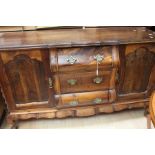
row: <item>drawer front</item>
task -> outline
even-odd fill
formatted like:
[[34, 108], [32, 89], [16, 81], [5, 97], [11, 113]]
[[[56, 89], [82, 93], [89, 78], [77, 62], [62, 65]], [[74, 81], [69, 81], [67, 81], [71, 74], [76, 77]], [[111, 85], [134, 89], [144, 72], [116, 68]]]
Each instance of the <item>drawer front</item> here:
[[50, 60], [51, 68], [52, 72], [57, 72], [55, 71], [64, 72], [79, 70], [85, 70], [96, 69], [97, 64], [97, 60], [99, 64], [99, 68], [107, 67], [111, 67], [117, 64], [118, 58], [117, 53], [118, 55], [117, 48], [116, 50], [115, 46], [102, 46], [100, 47], [91, 47], [73, 48], [54, 49], [51, 49], [50, 54]]
[[57, 106], [60, 107], [66, 107], [71, 106], [71, 107], [83, 105], [93, 105], [105, 103], [108, 103], [108, 98], [109, 94], [108, 91], [95, 91], [95, 92], [79, 93], [70, 94], [66, 94], [59, 96], [59, 101]]
[[[107, 71], [100, 71], [99, 69], [99, 74], [97, 77], [95, 71], [93, 72], [86, 72], [63, 74], [59, 74], [55, 75], [55, 84], [55, 91], [57, 94], [61, 92], [62, 94], [67, 93], [73, 93], [78, 92], [91, 91], [106, 90], [111, 89], [115, 87], [114, 85], [114, 81], [115, 79], [113, 77], [115, 73], [115, 69]], [[56, 86], [56, 85], [60, 85], [58, 86]]]

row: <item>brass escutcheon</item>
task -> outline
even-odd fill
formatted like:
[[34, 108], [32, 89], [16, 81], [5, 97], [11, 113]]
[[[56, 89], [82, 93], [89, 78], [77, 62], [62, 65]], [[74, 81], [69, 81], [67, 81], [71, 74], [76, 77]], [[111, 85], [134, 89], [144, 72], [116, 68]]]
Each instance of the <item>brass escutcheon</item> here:
[[103, 99], [102, 101], [102, 98], [96, 98], [95, 100], [94, 98], [94, 103], [99, 104], [97, 103], [102, 103]]
[[68, 103], [72, 106], [74, 106], [78, 105], [78, 101], [72, 101]]
[[98, 84], [102, 83], [103, 79], [102, 77], [97, 77], [93, 79], [94, 83]]
[[67, 59], [67, 62], [71, 64], [74, 64], [77, 60], [75, 57], [71, 56], [70, 55]]
[[104, 56], [102, 55], [98, 54], [94, 56], [94, 59], [98, 62], [100, 63], [102, 60], [103, 62]]
[[68, 84], [72, 85], [72, 86], [76, 84], [77, 82], [78, 81], [74, 79], [70, 79], [66, 81], [68, 82]]

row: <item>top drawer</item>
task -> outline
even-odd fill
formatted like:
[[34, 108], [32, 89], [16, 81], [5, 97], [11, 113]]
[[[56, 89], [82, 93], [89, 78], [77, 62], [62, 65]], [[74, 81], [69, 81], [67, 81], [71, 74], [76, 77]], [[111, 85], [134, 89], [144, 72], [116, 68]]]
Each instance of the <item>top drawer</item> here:
[[96, 69], [97, 61], [98, 59], [99, 64], [99, 68], [108, 67], [110, 68], [111, 67], [117, 66], [118, 62], [119, 62], [118, 51], [116, 47], [114, 46], [103, 46], [99, 47], [90, 47], [72, 48], [65, 48], [51, 49], [50, 52], [50, 57], [51, 71], [53, 72], [57, 72], [57, 71], [61, 72], [83, 70], [83, 68], [86, 72], [88, 70]]

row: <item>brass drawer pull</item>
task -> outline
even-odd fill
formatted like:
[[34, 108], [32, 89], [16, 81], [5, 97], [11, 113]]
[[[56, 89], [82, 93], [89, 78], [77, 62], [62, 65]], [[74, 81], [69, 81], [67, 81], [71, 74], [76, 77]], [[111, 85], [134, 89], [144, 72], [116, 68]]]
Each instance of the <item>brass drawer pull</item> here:
[[93, 79], [94, 83], [98, 84], [102, 83], [103, 79], [102, 77], [97, 77]]
[[67, 62], [71, 64], [74, 64], [77, 60], [75, 57], [71, 56], [70, 55], [67, 59]]
[[102, 60], [103, 62], [104, 56], [103, 55], [98, 54], [94, 56], [94, 58], [99, 64]]
[[72, 101], [68, 103], [72, 106], [77, 106], [78, 105], [78, 101]]
[[103, 101], [102, 98], [96, 98], [96, 100], [95, 98], [93, 102], [97, 104], [100, 103], [104, 102]]
[[73, 79], [69, 79], [71, 80], [67, 80], [68, 84], [72, 85], [72, 86], [76, 84], [77, 82], [77, 80]]
[[102, 61], [104, 58], [104, 56], [99, 54], [98, 54], [94, 56], [94, 58], [96, 61], [96, 76], [100, 75], [99, 74], [99, 65]]

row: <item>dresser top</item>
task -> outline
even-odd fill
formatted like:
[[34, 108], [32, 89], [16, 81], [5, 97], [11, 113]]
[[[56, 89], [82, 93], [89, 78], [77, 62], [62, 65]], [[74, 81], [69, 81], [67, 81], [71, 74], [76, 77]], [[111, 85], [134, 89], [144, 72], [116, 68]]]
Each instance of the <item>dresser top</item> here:
[[97, 28], [75, 29], [68, 29], [48, 30], [28, 31], [20, 32], [4, 32], [0, 33], [0, 50], [20, 49], [29, 48], [44, 48], [51, 47], [49, 48], [56, 47], [68, 47], [85, 46], [89, 46], [108, 45], [125, 44], [140, 43], [155, 42], [155, 33], [150, 30], [149, 30], [144, 27], [105, 27], [103, 28]]

